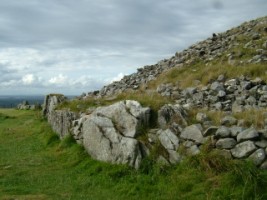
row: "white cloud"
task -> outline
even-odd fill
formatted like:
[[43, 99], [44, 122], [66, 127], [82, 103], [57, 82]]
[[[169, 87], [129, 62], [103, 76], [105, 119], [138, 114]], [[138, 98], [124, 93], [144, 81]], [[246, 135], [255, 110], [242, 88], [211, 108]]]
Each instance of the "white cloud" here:
[[35, 78], [33, 74], [27, 74], [21, 78], [23, 79], [22, 80], [23, 84], [27, 85], [31, 85], [35, 80]]
[[121, 73], [119, 73], [116, 77], [112, 77], [114, 78], [108, 80], [107, 82], [109, 83], [113, 83], [112, 82], [121, 80], [123, 78], [125, 74]]
[[213, 33], [224, 31], [243, 22], [266, 14], [267, 6], [267, 0], [200, 0], [195, 2], [186, 0], [137, 0], [133, 1], [117, 0], [101, 0], [97, 1], [77, 0], [64, 0], [64, 4], [56, 0], [36, 1], [23, 0], [17, 1], [1, 0], [0, 9], [0, 94], [8, 94], [19, 87], [21, 93], [40, 92], [53, 92], [56, 88], [64, 93], [80, 94], [82, 91], [86, 92], [99, 89], [105, 84], [119, 80], [126, 74], [134, 73], [137, 68], [155, 63], [162, 59], [172, 56], [175, 52], [183, 49], [197, 41], [207, 38]]
[[48, 83], [56, 85], [63, 85], [67, 83], [67, 81], [68, 77], [61, 74], [60, 74], [57, 76], [53, 77], [49, 79]]

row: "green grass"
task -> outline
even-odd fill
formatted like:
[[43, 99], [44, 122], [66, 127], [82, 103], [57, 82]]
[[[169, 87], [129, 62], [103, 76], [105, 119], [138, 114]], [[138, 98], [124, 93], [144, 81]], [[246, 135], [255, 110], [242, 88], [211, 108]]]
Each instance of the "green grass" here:
[[266, 81], [267, 79], [267, 73], [266, 64], [250, 64], [233, 66], [228, 64], [224, 62], [221, 63], [217, 61], [207, 66], [201, 61], [196, 64], [190, 66], [186, 66], [182, 68], [174, 68], [162, 74], [155, 80], [150, 82], [148, 86], [151, 89], [156, 89], [157, 86], [163, 83], [172, 83], [178, 85], [182, 89], [188, 87], [192, 87], [195, 80], [200, 81], [202, 85], [206, 85], [212, 81], [216, 80], [220, 74], [224, 74], [227, 79], [236, 78], [242, 75], [252, 78], [256, 78], [257, 77], [261, 78]]
[[220, 157], [213, 153], [209, 153], [208, 146], [200, 156], [185, 159], [183, 163], [178, 165], [169, 167], [157, 165], [153, 159], [147, 158], [139, 170], [135, 170], [123, 165], [113, 165], [96, 161], [90, 158], [81, 146], [77, 145], [69, 136], [62, 141], [52, 132], [46, 121], [42, 119], [37, 111], [20, 111], [0, 108], [0, 199], [17, 199], [21, 200], [38, 199], [95, 199], [139, 199], [195, 199], [199, 200], [210, 199], [267, 199], [266, 182], [266, 172], [257, 169], [249, 163], [245, 162], [231, 162]]

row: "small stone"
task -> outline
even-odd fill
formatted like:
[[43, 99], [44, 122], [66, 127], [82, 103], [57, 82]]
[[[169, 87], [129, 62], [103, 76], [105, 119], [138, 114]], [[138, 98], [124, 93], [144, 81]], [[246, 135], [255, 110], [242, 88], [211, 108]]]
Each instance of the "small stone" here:
[[217, 95], [219, 98], [225, 97], [226, 96], [226, 92], [222, 90], [220, 90]]
[[256, 140], [255, 145], [261, 148], [266, 148], [267, 146], [267, 140], [259, 140], [261, 141], [257, 141]]
[[265, 151], [263, 149], [259, 149], [257, 150], [249, 156], [249, 159], [252, 160], [255, 165], [258, 166], [263, 162], [266, 156]]
[[159, 137], [158, 135], [158, 137], [161, 143], [165, 149], [170, 150], [177, 150], [179, 146], [179, 140], [177, 136], [169, 129], [168, 129], [164, 131], [160, 130], [158, 132]]
[[221, 119], [221, 125], [229, 126], [236, 125], [237, 121], [237, 119], [232, 116], [225, 116], [225, 117]]
[[179, 163], [181, 161], [181, 157], [179, 153], [173, 150], [167, 150], [169, 154], [169, 159], [170, 163], [175, 164]]
[[219, 139], [216, 144], [216, 148], [221, 149], [232, 149], [236, 144], [237, 143], [235, 139], [231, 138], [221, 138], [223, 139]]
[[187, 153], [190, 155], [196, 155], [200, 153], [200, 151], [197, 145], [195, 145], [191, 146], [189, 149], [188, 147]]
[[224, 91], [224, 86], [220, 83], [217, 81], [216, 81], [211, 84], [210, 89], [214, 91], [219, 91], [217, 92], [221, 91]]
[[222, 127], [219, 127], [215, 134], [216, 136], [216, 137], [220, 138], [224, 138], [229, 137], [231, 132], [230, 133], [230, 129], [224, 126], [220, 126]]
[[182, 132], [180, 136], [182, 139], [191, 140], [199, 144], [202, 144], [204, 139], [200, 129], [198, 125], [194, 124], [194, 125], [189, 126], [185, 128]]
[[219, 76], [217, 79], [220, 83], [221, 82], [225, 81], [225, 76], [222, 74], [220, 75]]
[[219, 148], [217, 151], [219, 155], [220, 155], [227, 159], [232, 159], [232, 156], [230, 150], [222, 149], [219, 150]]
[[238, 158], [244, 158], [248, 156], [257, 149], [253, 142], [251, 141], [247, 141], [240, 143], [235, 146], [236, 147], [232, 149], [231, 152], [233, 156], [233, 157]]
[[238, 143], [246, 140], [251, 140], [255, 139], [259, 137], [258, 131], [254, 128], [253, 127], [248, 129], [247, 129], [243, 131], [239, 134], [237, 136], [237, 141]]
[[256, 40], [260, 39], [260, 34], [258, 33], [254, 33], [252, 36], [253, 41], [254, 40]]
[[267, 170], [267, 160], [265, 161], [261, 164], [260, 169]]

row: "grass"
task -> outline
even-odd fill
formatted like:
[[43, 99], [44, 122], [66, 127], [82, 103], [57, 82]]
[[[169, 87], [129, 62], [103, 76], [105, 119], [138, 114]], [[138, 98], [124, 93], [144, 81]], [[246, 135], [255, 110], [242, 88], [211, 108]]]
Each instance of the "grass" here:
[[199, 80], [201, 83], [201, 85], [206, 85], [213, 81], [217, 79], [219, 75], [224, 74], [227, 79], [234, 78], [238, 77], [242, 75], [252, 78], [260, 77], [263, 80], [267, 81], [267, 73], [266, 64], [250, 64], [233, 66], [225, 63], [213, 63], [207, 66], [201, 61], [197, 64], [180, 68], [174, 68], [160, 75], [156, 80], [152, 81], [148, 84], [149, 89], [155, 89], [159, 85], [163, 83], [172, 83], [178, 85], [182, 89], [188, 87], [192, 87], [195, 80]]
[[247, 162], [238, 162], [228, 161], [219, 156], [215, 153], [209, 153], [209, 146], [205, 147], [203, 152], [198, 156], [186, 159], [181, 164], [173, 166], [163, 166], [155, 164], [155, 160], [149, 157], [145, 163], [141, 166], [140, 170], [135, 170], [123, 165], [113, 165], [96, 161], [90, 158], [81, 146], [75, 143], [69, 136], [62, 141], [58, 139], [57, 135], [53, 133], [46, 121], [41, 118], [37, 111], [20, 111], [8, 109], [0, 109], [0, 199], [38, 200], [57, 199], [130, 199], [195, 199], [199, 200], [210, 199], [267, 199], [266, 182], [266, 172], [258, 169]]
[[105, 106], [110, 105], [116, 102], [126, 100], [135, 100], [139, 102], [143, 106], [148, 106], [153, 110], [157, 111], [160, 107], [167, 103], [170, 103], [170, 100], [162, 96], [155, 92], [150, 92], [150, 93], [144, 90], [140, 90], [136, 91], [128, 91], [118, 95], [113, 98], [102, 98], [98, 99], [90, 98], [80, 100], [76, 99], [71, 101], [66, 101], [59, 105], [57, 109], [66, 109], [66, 108], [76, 112], [85, 111], [89, 108], [92, 107]]

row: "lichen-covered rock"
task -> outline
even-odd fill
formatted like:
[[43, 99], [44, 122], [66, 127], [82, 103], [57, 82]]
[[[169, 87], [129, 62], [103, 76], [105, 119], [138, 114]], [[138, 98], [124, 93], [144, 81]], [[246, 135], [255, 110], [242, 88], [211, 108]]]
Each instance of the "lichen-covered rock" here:
[[205, 143], [204, 142], [204, 138], [200, 129], [199, 126], [194, 124], [194, 125], [189, 126], [184, 129], [183, 130], [180, 136], [183, 139], [187, 140], [191, 140], [199, 144]]
[[235, 146], [236, 147], [232, 149], [231, 152], [233, 156], [233, 157], [238, 158], [244, 158], [248, 156], [257, 149], [253, 142], [251, 141], [247, 141], [240, 143]]
[[66, 99], [67, 98], [63, 95], [55, 94], [50, 94], [45, 97], [45, 99], [42, 114], [43, 112], [43, 116], [47, 117], [48, 122], [51, 126], [54, 131], [62, 138], [69, 134], [70, 134], [72, 127], [72, 121], [76, 120], [78, 118], [78, 114], [75, 113], [68, 110], [55, 110], [57, 105], [65, 101]]
[[158, 135], [159, 140], [165, 149], [170, 150], [174, 150], [176, 151], [178, 149], [179, 145], [179, 138], [169, 129], [167, 129], [163, 131], [161, 130], [159, 130]]
[[229, 128], [225, 126], [220, 126], [222, 127], [219, 127], [215, 134], [216, 137], [219, 138], [225, 138], [230, 136], [230, 132], [231, 133]]
[[171, 122], [175, 122], [181, 125], [186, 126], [187, 126], [187, 122], [185, 118], [187, 117], [187, 113], [183, 107], [178, 104], [174, 105], [169, 104], [165, 104], [158, 112], [158, 123], [161, 129], [166, 129]]
[[102, 107], [95, 110], [83, 124], [82, 130], [83, 134], [83, 144], [88, 153], [94, 158], [98, 160], [114, 163], [121, 164], [126, 164], [135, 168], [139, 168], [142, 159], [145, 153], [140, 142], [134, 138], [140, 133], [141, 127], [146, 125], [145, 123], [149, 122], [149, 116], [150, 108], [142, 108], [138, 102], [122, 101], [106, 107]]
[[258, 166], [262, 164], [266, 156], [265, 151], [263, 149], [259, 149], [257, 150], [249, 156], [249, 159], [252, 160], [255, 165]]
[[237, 142], [241, 142], [247, 140], [255, 139], [259, 137], [258, 131], [254, 128], [251, 128], [247, 129], [243, 131], [239, 134], [237, 136]]

